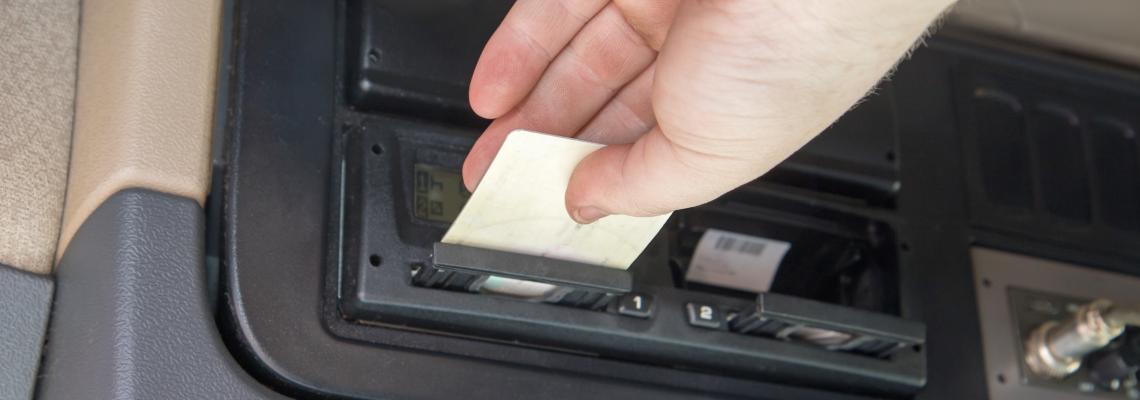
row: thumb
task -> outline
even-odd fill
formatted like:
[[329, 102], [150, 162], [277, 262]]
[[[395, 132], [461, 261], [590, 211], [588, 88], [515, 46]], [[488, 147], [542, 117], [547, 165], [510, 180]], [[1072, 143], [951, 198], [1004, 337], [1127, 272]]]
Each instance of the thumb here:
[[571, 218], [580, 223], [590, 223], [605, 216], [615, 214], [638, 216], [651, 216], [664, 214], [674, 210], [708, 202], [735, 187], [742, 169], [738, 162], [688, 150], [670, 141], [659, 128], [655, 128], [632, 144], [607, 146], [590, 154], [579, 163], [571, 177], [566, 193], [566, 206]]

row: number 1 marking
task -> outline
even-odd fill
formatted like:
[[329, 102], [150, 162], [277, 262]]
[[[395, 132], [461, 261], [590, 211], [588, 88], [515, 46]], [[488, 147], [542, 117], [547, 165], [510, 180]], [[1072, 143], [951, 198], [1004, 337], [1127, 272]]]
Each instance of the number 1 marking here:
[[640, 310], [642, 307], [642, 300], [641, 296], [636, 296], [632, 299], [635, 304], [635, 308]]

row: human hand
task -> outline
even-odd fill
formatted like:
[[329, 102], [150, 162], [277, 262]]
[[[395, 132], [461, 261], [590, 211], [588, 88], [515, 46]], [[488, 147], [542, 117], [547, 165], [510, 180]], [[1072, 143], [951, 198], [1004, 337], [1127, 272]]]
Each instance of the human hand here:
[[474, 145], [463, 166], [464, 184], [473, 191], [509, 132], [521, 128], [610, 144], [586, 157], [575, 170], [566, 193], [566, 209], [577, 222], [588, 223], [610, 214], [651, 216], [702, 204], [762, 175], [818, 134], [860, 99], [884, 76], [953, 0], [866, 0], [854, 2], [830, 0], [518, 0], [484, 49], [470, 84], [470, 101], [475, 113], [495, 120]]

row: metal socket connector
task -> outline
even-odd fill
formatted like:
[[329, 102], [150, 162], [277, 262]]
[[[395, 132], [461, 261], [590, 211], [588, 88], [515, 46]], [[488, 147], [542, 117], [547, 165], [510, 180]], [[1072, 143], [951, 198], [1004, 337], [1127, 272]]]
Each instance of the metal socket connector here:
[[1127, 325], [1134, 325], [1140, 315], [1135, 307], [1124, 307], [1115, 305], [1109, 300], [1099, 299], [1082, 306], [1071, 316], [1061, 321], [1047, 321], [1032, 331], [1025, 343], [1025, 363], [1032, 373], [1048, 378], [1061, 379], [1078, 370], [1084, 357], [1089, 354], [1103, 348], [1122, 333]]

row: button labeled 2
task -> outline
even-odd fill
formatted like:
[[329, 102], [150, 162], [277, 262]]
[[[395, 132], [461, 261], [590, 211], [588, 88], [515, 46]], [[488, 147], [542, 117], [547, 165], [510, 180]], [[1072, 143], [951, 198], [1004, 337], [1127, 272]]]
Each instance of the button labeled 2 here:
[[720, 310], [716, 306], [708, 304], [690, 302], [686, 304], [686, 310], [689, 324], [694, 326], [711, 329], [720, 329], [723, 324], [723, 319]]

